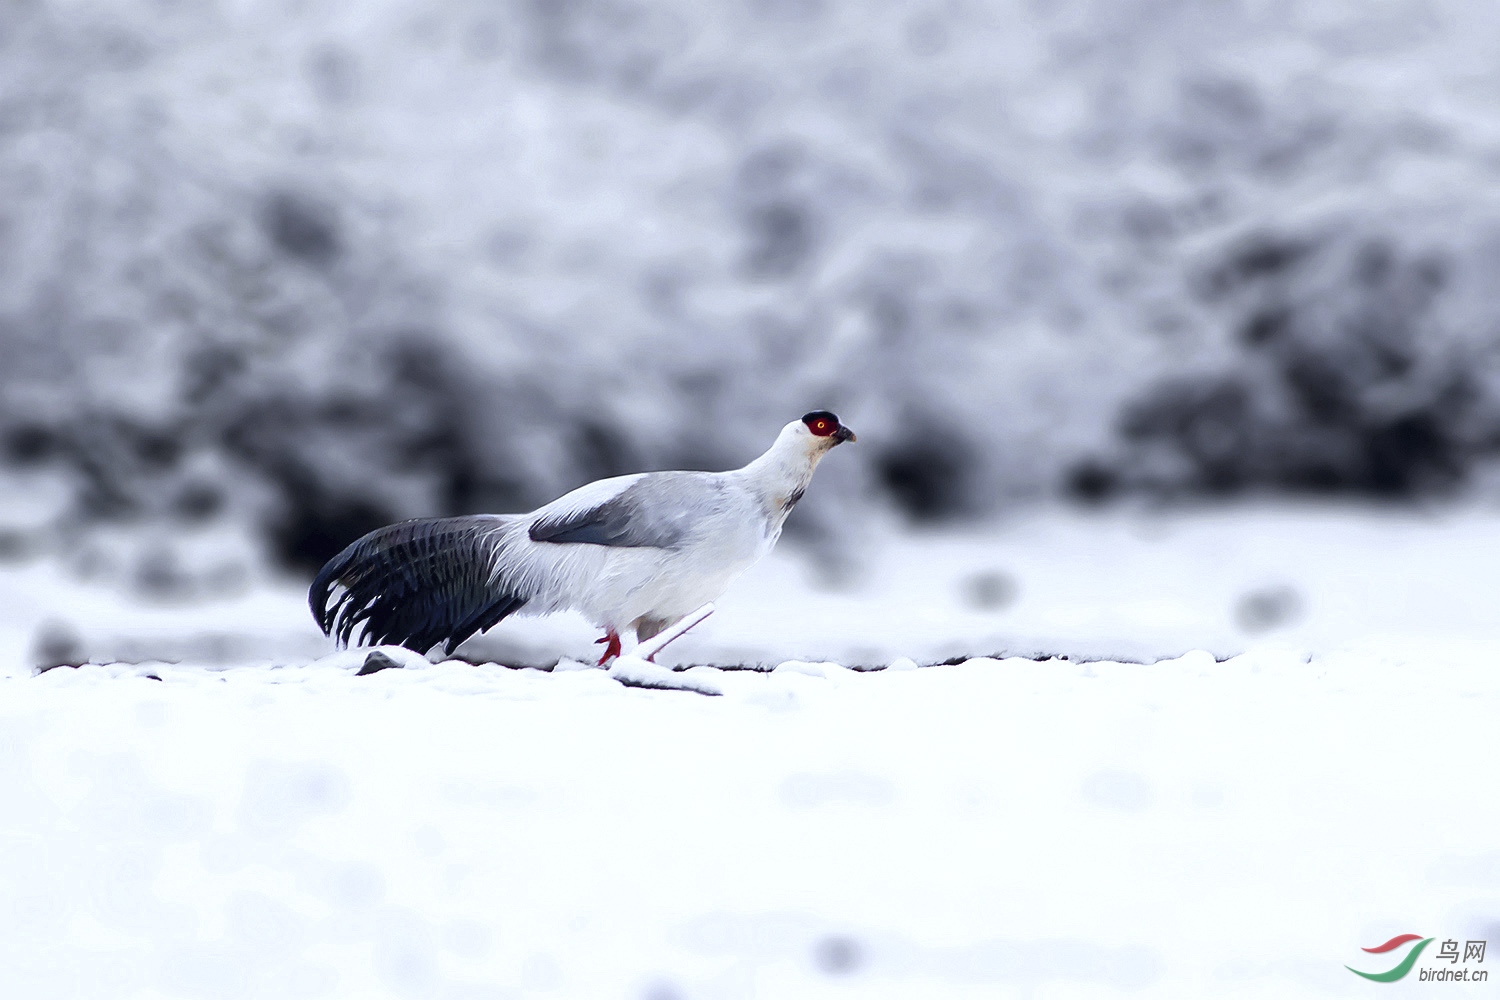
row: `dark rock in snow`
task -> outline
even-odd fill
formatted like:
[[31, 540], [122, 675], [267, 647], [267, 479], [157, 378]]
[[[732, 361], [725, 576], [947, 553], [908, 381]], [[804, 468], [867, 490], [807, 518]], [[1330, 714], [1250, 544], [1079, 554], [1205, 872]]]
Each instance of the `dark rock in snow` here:
[[852, 938], [836, 935], [832, 935], [820, 940], [815, 949], [815, 960], [820, 970], [831, 975], [844, 975], [856, 971], [862, 963], [863, 957], [859, 943]]
[[377, 650], [371, 652], [367, 657], [364, 663], [355, 676], [366, 676], [387, 669], [401, 669], [402, 665], [388, 655]]
[[89, 661], [81, 638], [70, 624], [60, 621], [49, 621], [42, 624], [36, 637], [34, 660], [37, 675], [59, 667], [78, 667]]
[[965, 595], [970, 605], [976, 609], [994, 611], [1002, 610], [1013, 604], [1019, 595], [1019, 584], [1011, 575], [999, 571], [984, 571], [973, 574], [964, 581]]
[[1288, 586], [1275, 586], [1251, 591], [1241, 596], [1235, 607], [1235, 618], [1241, 628], [1248, 633], [1262, 633], [1293, 624], [1302, 617], [1304, 609], [1302, 598], [1296, 590]]

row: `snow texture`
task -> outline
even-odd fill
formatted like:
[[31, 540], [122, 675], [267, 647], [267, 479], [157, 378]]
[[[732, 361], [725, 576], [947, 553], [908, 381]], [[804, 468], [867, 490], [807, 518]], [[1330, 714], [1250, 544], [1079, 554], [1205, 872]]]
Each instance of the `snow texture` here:
[[[497, 646], [554, 645], [552, 670], [423, 658], [398, 647], [328, 652], [293, 591], [257, 590], [230, 604], [150, 609], [67, 583], [45, 564], [7, 571], [0, 709], [0, 882], [10, 903], [0, 925], [0, 971], [8, 997], [624, 997], [628, 998], [1286, 996], [1352, 995], [1366, 985], [1343, 969], [1364, 947], [1414, 929], [1447, 937], [1500, 939], [1496, 714], [1500, 709], [1493, 568], [1500, 518], [1485, 510], [1425, 520], [1329, 509], [1022, 518], [986, 537], [890, 537], [870, 556], [870, 573], [839, 593], [808, 587], [799, 555], [780, 551], [659, 659], [762, 668], [669, 670], [627, 654], [609, 671], [587, 667], [590, 633], [568, 620], [509, 623]], [[177, 636], [220, 636], [184, 640], [160, 659], [30, 671], [41, 646], [59, 658]], [[1012, 655], [930, 665], [951, 641]], [[1405, 982], [1382, 990], [1405, 997], [1425, 988]], [[359, 676], [374, 655], [395, 665]]]

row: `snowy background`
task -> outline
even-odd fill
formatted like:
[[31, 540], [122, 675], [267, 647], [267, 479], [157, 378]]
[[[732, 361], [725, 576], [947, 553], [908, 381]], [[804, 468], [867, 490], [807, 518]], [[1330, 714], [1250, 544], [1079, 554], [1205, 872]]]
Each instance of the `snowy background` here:
[[[1457, 0], [1063, 0], [428, 0], [172, 3], [0, 2], [0, 745], [0, 995], [23, 997], [359, 997], [1290, 996], [1382, 991], [1340, 967], [1382, 969], [1358, 949], [1406, 932], [1500, 943], [1500, 631], [1500, 299], [1500, 7]], [[714, 617], [664, 655], [683, 690], [632, 689], [578, 663], [598, 653], [581, 618], [506, 622], [447, 661], [359, 675], [364, 652], [336, 653], [305, 612], [305, 582], [322, 561], [364, 531], [403, 516], [525, 509], [599, 476], [656, 468], [729, 468], [756, 455], [786, 420], [831, 407], [860, 435], [825, 462], [778, 551], [727, 594]]]

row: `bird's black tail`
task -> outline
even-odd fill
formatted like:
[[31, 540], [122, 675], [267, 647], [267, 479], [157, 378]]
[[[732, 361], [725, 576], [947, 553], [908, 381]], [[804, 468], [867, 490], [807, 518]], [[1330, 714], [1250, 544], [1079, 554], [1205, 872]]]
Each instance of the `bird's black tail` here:
[[525, 596], [507, 591], [502, 582], [491, 583], [491, 569], [505, 521], [491, 515], [405, 521], [373, 531], [348, 546], [321, 568], [309, 590], [309, 606], [321, 630], [347, 645], [355, 629], [361, 625], [360, 644], [396, 643], [422, 653], [444, 640], [447, 654], [472, 635], [486, 630], [525, 604]]

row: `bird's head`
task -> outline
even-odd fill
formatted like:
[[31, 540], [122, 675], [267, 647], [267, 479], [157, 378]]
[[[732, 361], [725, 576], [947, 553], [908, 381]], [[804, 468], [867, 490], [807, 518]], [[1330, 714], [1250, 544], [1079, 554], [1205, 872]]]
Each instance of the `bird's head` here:
[[805, 414], [798, 423], [793, 425], [799, 435], [805, 437], [810, 450], [822, 453], [841, 443], [856, 441], [856, 436], [849, 428], [843, 425], [834, 413], [824, 410], [817, 410]]
[[842, 424], [836, 415], [828, 411], [818, 410], [785, 424], [770, 449], [745, 468], [755, 474], [769, 476], [775, 485], [788, 477], [803, 486], [821, 460], [833, 447], [846, 441], [855, 441], [855, 434]]

